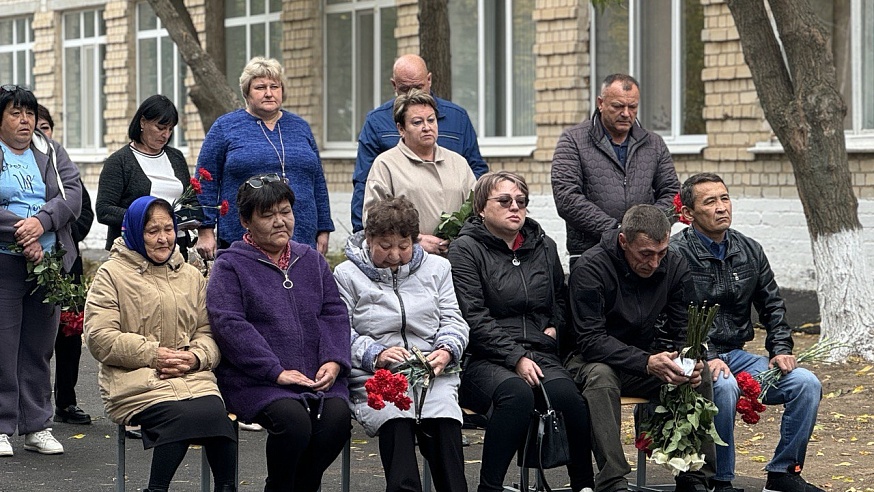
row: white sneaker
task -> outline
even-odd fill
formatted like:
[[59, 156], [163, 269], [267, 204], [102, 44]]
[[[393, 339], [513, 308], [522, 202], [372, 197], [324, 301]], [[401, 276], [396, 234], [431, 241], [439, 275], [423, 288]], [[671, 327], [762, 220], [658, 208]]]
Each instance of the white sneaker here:
[[260, 424], [254, 423], [246, 423], [240, 422], [238, 425], [241, 430], [253, 432], [259, 432], [265, 430]]
[[54, 454], [61, 454], [65, 451], [63, 447], [51, 433], [50, 429], [45, 429], [41, 431], [26, 434], [24, 448], [27, 450], [49, 455]]
[[9, 440], [8, 435], [4, 434], [0, 434], [0, 456], [13, 456], [13, 449]]

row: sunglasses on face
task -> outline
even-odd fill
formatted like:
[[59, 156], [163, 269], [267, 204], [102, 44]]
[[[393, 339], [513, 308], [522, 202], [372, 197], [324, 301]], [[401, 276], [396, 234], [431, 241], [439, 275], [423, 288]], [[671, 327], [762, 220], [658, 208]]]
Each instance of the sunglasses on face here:
[[282, 182], [285, 184], [289, 184], [287, 178], [281, 177], [275, 173], [268, 174], [257, 176], [250, 178], [245, 182], [254, 189], [259, 189], [267, 183]]
[[519, 209], [526, 209], [529, 202], [529, 200], [527, 196], [520, 195], [515, 197], [512, 197], [508, 195], [500, 195], [502, 196], [488, 198], [488, 200], [493, 200], [497, 202], [503, 208], [509, 208], [514, 201]]

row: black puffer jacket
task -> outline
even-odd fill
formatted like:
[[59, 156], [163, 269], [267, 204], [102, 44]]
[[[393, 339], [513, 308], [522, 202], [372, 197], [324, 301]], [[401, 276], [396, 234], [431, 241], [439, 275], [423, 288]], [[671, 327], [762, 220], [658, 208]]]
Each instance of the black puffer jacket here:
[[603, 232], [617, 227], [624, 214], [631, 206], [639, 204], [653, 204], [665, 210], [672, 210], [674, 197], [680, 186], [670, 153], [661, 137], [644, 129], [637, 123], [630, 130], [626, 167], [621, 166], [600, 121], [600, 112], [596, 110], [592, 118], [564, 131], [558, 141], [552, 163], [552, 187], [558, 213], [566, 222], [568, 252], [572, 255], [580, 254], [598, 243]]
[[618, 241], [618, 231], [609, 231], [603, 235], [600, 244], [586, 252], [574, 265], [568, 282], [571, 310], [579, 354], [588, 362], [601, 362], [630, 373], [645, 375], [649, 355], [660, 350], [681, 348], [686, 340], [687, 308], [692, 295], [687, 264], [679, 254], [669, 251], [655, 272], [648, 278], [641, 278], [630, 269]]
[[717, 260], [696, 235], [693, 228], [689, 227], [671, 237], [671, 249], [683, 255], [688, 262], [697, 300], [721, 305], [710, 333], [708, 359], [713, 359], [719, 354], [744, 347], [745, 342], [752, 340], [755, 334], [751, 316], [751, 307], [755, 306], [761, 322], [767, 330], [765, 345], [771, 357], [779, 355], [792, 353], [793, 343], [790, 327], [785, 320], [785, 306], [768, 260], [760, 244], [754, 240], [732, 229], [727, 230], [728, 247], [724, 261]]
[[448, 256], [452, 266], [453, 280], [462, 314], [470, 327], [468, 350], [472, 360], [485, 359], [513, 370], [520, 358], [530, 351], [558, 355], [557, 341], [544, 333], [545, 328], [554, 327], [560, 332], [563, 327], [564, 276], [555, 244], [534, 220], [527, 218], [522, 230], [524, 241], [521, 247], [514, 252], [500, 239], [490, 233], [483, 224], [480, 217], [468, 219], [463, 227], [458, 238], [451, 243]]

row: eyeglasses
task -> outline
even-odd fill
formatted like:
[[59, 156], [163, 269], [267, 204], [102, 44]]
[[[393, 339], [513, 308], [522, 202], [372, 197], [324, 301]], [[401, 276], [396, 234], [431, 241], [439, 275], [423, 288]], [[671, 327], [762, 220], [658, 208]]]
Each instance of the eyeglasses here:
[[0, 87], [3, 91], [10, 92], [15, 92], [18, 90], [22, 90], [26, 92], [30, 93], [31, 91], [28, 87], [11, 84], [1, 85]]
[[264, 184], [277, 182], [281, 182], [285, 184], [289, 184], [287, 178], [281, 177], [275, 173], [266, 174], [252, 177], [245, 182], [254, 189], [258, 189], [263, 188]]
[[508, 195], [500, 195], [502, 196], [488, 198], [487, 200], [493, 200], [499, 203], [502, 208], [509, 208], [514, 201], [519, 209], [526, 209], [529, 202], [529, 200], [527, 196], [520, 195], [515, 197], [512, 197]]

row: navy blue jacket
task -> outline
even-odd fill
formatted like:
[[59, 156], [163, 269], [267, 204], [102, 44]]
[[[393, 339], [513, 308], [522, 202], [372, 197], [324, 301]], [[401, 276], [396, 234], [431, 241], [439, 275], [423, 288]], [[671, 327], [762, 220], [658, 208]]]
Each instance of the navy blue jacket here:
[[[356, 162], [353, 178], [354, 190], [351, 205], [351, 217], [353, 233], [363, 229], [362, 216], [366, 181], [375, 158], [380, 154], [396, 146], [400, 138], [393, 116], [394, 98], [368, 113], [359, 136]], [[438, 118], [438, 145], [462, 155], [468, 162], [477, 179], [489, 169], [479, 152], [476, 134], [466, 111], [458, 105], [436, 97]]]

